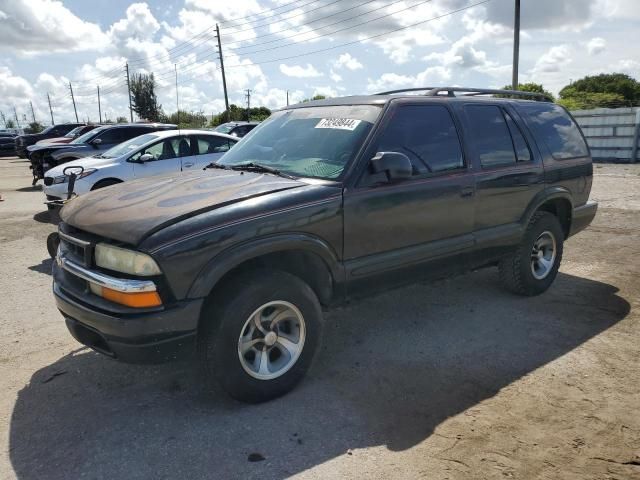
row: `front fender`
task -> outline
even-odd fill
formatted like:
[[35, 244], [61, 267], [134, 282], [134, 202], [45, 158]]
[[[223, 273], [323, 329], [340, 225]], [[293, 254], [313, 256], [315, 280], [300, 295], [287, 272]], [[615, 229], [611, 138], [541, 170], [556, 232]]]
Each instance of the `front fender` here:
[[200, 271], [190, 288], [187, 297], [192, 299], [206, 297], [222, 277], [234, 268], [245, 262], [268, 254], [287, 251], [303, 251], [315, 254], [325, 262], [335, 282], [343, 283], [344, 271], [336, 253], [328, 243], [315, 236], [302, 233], [290, 233], [288, 234], [280, 234], [263, 237], [238, 244], [219, 253], [206, 264]]

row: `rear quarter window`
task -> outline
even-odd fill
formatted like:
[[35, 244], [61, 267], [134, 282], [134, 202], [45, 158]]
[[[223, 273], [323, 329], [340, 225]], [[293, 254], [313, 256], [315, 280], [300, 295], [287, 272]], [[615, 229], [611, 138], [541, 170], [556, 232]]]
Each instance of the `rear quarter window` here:
[[579, 157], [589, 156], [588, 148], [577, 125], [565, 110], [557, 105], [539, 102], [540, 103], [522, 104], [518, 106], [527, 123], [531, 128], [538, 142], [542, 142], [549, 150], [554, 159], [560, 160]]

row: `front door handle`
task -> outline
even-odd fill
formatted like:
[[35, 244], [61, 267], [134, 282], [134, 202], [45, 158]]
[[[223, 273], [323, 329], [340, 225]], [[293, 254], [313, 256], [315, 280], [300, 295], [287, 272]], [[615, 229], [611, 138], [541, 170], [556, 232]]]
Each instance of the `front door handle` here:
[[186, 162], [188, 163], [184, 163], [183, 166], [185, 168], [189, 168], [194, 166], [194, 163], [190, 162]]
[[473, 196], [475, 191], [474, 187], [470, 186], [469, 186], [461, 189], [460, 194], [461, 197], [471, 197]]

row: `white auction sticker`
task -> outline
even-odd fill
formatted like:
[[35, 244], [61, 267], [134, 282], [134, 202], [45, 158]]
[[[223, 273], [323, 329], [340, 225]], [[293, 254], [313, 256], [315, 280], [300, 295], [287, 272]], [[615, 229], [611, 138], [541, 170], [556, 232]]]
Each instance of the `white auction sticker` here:
[[352, 131], [356, 129], [362, 120], [339, 118], [324, 118], [314, 127], [318, 128], [339, 129]]

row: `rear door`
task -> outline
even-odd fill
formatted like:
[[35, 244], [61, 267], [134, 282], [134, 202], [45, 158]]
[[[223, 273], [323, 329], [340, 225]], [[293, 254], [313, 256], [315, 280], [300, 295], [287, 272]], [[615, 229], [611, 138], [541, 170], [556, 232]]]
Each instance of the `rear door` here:
[[463, 105], [461, 114], [465, 122], [466, 139], [475, 169], [476, 197], [474, 219], [474, 231], [478, 247], [491, 246], [498, 246], [518, 238], [520, 226], [519, 222], [530, 202], [544, 187], [544, 172], [541, 158], [519, 116], [507, 103], [493, 104], [482, 102]]

